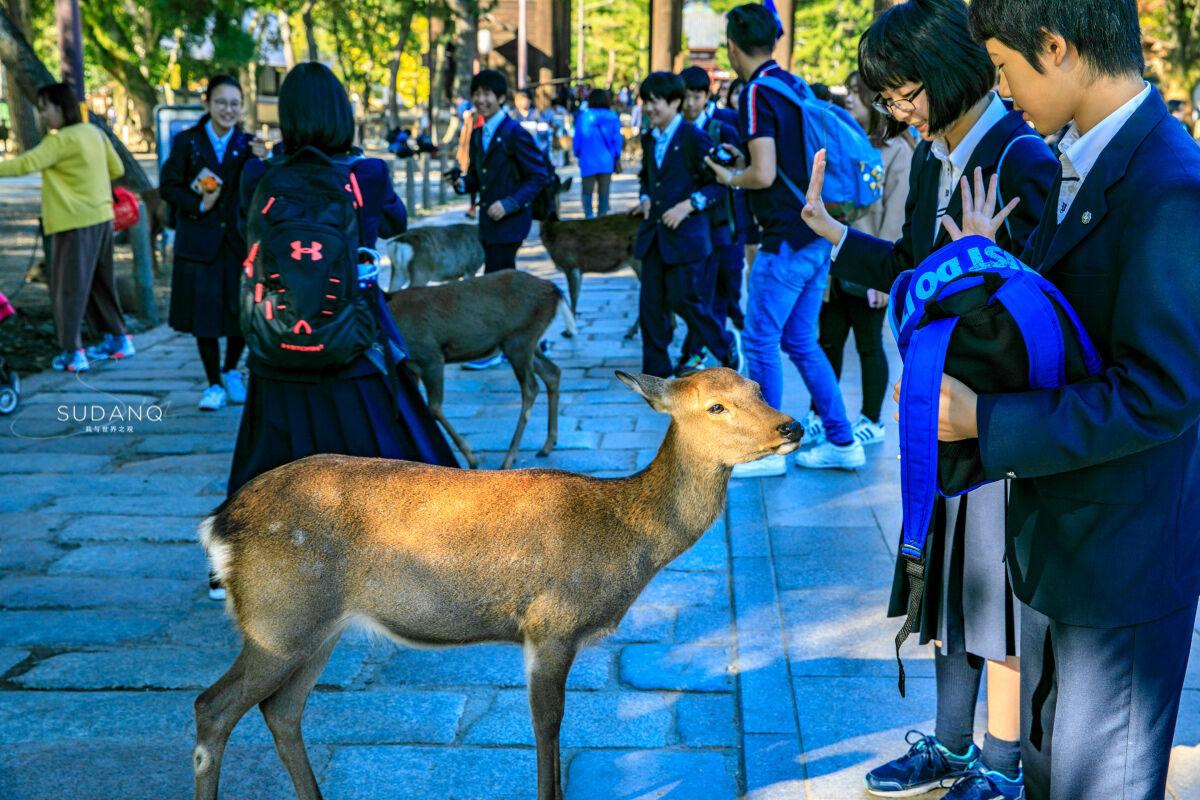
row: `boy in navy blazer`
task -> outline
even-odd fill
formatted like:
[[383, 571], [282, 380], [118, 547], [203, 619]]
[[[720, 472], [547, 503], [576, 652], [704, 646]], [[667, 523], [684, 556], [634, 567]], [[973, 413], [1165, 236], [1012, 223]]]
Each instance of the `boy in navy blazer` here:
[[[970, 27], [1001, 71], [1001, 85], [1042, 135], [1070, 125], [1060, 145], [1061, 170], [1023, 259], [1057, 285], [1078, 313], [1106, 363], [1100, 377], [1058, 389], [979, 397], [953, 378], [943, 378], [940, 439], [950, 441], [977, 437], [988, 477], [1011, 479], [1006, 558], [1016, 596], [1021, 600], [1022, 751], [1027, 800], [1162, 798], [1200, 590], [1200, 453], [1200, 287], [1194, 269], [1200, 238], [1200, 149], [1170, 115], [1159, 93], [1142, 79], [1144, 67], [1136, 0], [972, 0]], [[993, 234], [1011, 204], [995, 217], [981, 198], [981, 179], [963, 219], [965, 232]]]
[[643, 262], [639, 309], [643, 343], [643, 372], [660, 377], [670, 377], [675, 373], [667, 350], [672, 338], [673, 314], [678, 314], [720, 363], [735, 369], [741, 366], [731, 336], [716, 325], [702, 296], [699, 281], [712, 247], [706, 208], [721, 198], [727, 191], [716, 183], [702, 161], [713, 145], [711, 138], [693, 125], [685, 124], [679, 110], [685, 88], [678, 74], [657, 71], [648, 76], [639, 89], [645, 113], [652, 127], [642, 138], [642, 166], [639, 176], [641, 204], [630, 211], [645, 217], [638, 230], [634, 255]]
[[542, 155], [530, 134], [503, 110], [508, 94], [507, 78], [496, 70], [483, 70], [473, 77], [470, 85], [472, 106], [485, 123], [471, 132], [468, 169], [456, 189], [460, 193], [479, 193], [481, 210], [478, 230], [485, 254], [485, 273], [514, 268], [517, 250], [529, 233], [532, 221], [531, 204], [536, 195], [549, 181], [550, 175]]
[[[724, 329], [728, 310], [731, 306], [737, 306], [740, 298], [742, 242], [735, 242], [733, 211], [733, 189], [726, 189], [724, 195], [708, 207], [712, 251], [705, 263], [699, 282], [702, 297], [717, 328]], [[680, 109], [685, 121], [706, 133], [715, 145], [728, 144], [736, 148], [740, 143], [737, 127], [737, 113], [729, 109], [718, 108], [710, 99], [710, 80], [708, 72], [700, 66], [690, 66], [679, 72], [686, 91]], [[705, 348], [697, 332], [689, 329], [677, 370], [680, 375], [702, 367]], [[731, 257], [730, 249], [737, 249], [737, 259]]]

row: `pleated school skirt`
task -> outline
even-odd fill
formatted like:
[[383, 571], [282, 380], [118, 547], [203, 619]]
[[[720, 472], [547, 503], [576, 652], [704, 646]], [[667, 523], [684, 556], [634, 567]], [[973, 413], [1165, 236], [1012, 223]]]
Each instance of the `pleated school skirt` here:
[[309, 383], [286, 381], [251, 373], [228, 485], [228, 497], [258, 475], [287, 463], [316, 453], [400, 459], [454, 467], [459, 465], [412, 377], [403, 369], [397, 369], [398, 398], [393, 397], [385, 377], [377, 371], [359, 376]]

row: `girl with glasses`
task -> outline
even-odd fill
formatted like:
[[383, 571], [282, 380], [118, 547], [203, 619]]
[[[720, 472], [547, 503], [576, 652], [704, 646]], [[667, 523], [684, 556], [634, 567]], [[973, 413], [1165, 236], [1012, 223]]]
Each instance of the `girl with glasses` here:
[[[996, 94], [997, 73], [985, 50], [970, 37], [963, 0], [910, 0], [883, 13], [859, 41], [859, 74], [893, 133], [912, 127], [922, 139], [912, 155], [910, 188], [902, 233], [896, 242], [875, 238], [832, 219], [820, 199], [825, 153], [816, 157], [804, 217], [812, 229], [833, 244], [831, 276], [887, 292], [900, 272], [917, 265], [936, 249], [952, 242], [946, 221], [962, 226], [962, 183], [980, 174], [985, 182], [997, 177], [1001, 205], [1017, 202], [997, 236], [998, 245], [1018, 256], [1037, 225], [1058, 164], [1041, 137]], [[916, 624], [922, 642], [935, 641], [937, 712], [934, 736], [910, 731], [908, 753], [868, 772], [867, 791], [878, 796], [912, 796], [954, 781], [947, 796], [959, 800], [1013, 800], [1021, 794], [1017, 611], [1004, 561], [1006, 486], [995, 482], [959, 498], [939, 499], [926, 550], [927, 579]], [[981, 752], [974, 742], [974, 713], [985, 660], [988, 665], [988, 730]], [[903, 566], [898, 560], [888, 615], [904, 617], [908, 604], [908, 584]]]

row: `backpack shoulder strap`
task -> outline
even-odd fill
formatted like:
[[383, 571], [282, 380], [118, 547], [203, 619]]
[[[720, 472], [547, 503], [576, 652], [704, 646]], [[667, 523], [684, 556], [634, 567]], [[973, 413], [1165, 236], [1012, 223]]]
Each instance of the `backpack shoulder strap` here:
[[[751, 83], [773, 90], [797, 106], [803, 106], [808, 100], [802, 95], [801, 95], [797, 88], [781, 78], [771, 75], [762, 75]], [[803, 87], [807, 90], [807, 86]]]
[[[1009, 152], [1016, 143], [1022, 139], [1029, 139], [1034, 138], [1041, 139], [1041, 137], [1034, 134], [1022, 134], [1011, 139], [1004, 148], [996, 166], [995, 175], [1000, 176], [1004, 161]], [[1000, 181], [998, 178], [997, 185], [997, 208], [1002, 208], [1005, 204], [1000, 187]], [[1005, 226], [1010, 238], [1012, 238], [1011, 222], [1007, 217], [1004, 222]]]

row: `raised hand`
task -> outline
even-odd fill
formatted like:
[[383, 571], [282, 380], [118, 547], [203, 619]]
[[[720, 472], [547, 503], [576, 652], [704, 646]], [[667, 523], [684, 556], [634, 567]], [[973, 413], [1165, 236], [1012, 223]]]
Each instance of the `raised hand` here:
[[997, 231], [1011, 212], [1019, 203], [1020, 197], [1014, 197], [999, 213], [995, 212], [998, 194], [998, 175], [992, 175], [986, 193], [983, 185], [982, 168], [977, 167], [974, 174], [974, 193], [970, 188], [966, 174], [962, 177], [960, 183], [962, 199], [963, 216], [961, 229], [948, 215], [942, 217], [942, 223], [954, 241], [970, 235], [980, 235], [995, 242]]
[[828, 212], [821, 196], [823, 186], [826, 157], [826, 150], [823, 148], [815, 154], [805, 203], [802, 213], [802, 219], [816, 233], [831, 243], [836, 245], [840, 240], [846, 226], [834, 219]]

